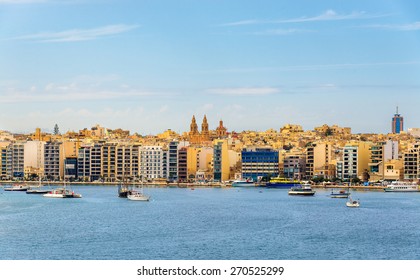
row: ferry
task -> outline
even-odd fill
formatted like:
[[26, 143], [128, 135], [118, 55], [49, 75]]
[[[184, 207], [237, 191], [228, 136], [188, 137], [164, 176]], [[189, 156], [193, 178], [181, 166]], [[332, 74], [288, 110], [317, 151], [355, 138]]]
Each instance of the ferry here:
[[245, 180], [237, 180], [233, 181], [232, 186], [233, 187], [255, 187], [256, 185], [252, 178], [249, 178]]
[[408, 182], [394, 181], [385, 188], [385, 192], [419, 192], [420, 190], [418, 184], [413, 182]]
[[270, 179], [270, 180], [266, 185], [267, 188], [274, 188], [289, 189], [293, 187], [301, 187], [301, 185], [300, 181], [296, 180], [294, 180], [282, 177], [277, 177]]

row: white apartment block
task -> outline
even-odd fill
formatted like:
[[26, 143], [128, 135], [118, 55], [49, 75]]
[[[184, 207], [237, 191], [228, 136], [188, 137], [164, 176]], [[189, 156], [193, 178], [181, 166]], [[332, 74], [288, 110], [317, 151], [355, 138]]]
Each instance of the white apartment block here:
[[139, 148], [139, 174], [142, 179], [151, 179], [164, 178], [163, 169], [163, 152], [162, 147], [158, 146], [144, 146]]

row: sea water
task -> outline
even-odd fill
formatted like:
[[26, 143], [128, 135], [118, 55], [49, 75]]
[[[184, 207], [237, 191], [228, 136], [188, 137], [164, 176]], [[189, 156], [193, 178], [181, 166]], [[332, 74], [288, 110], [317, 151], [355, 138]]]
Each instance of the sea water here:
[[117, 187], [105, 186], [76, 186], [74, 190], [84, 196], [80, 199], [60, 199], [46, 198], [41, 195], [29, 195], [24, 192], [5, 192], [0, 188], [0, 258], [4, 260], [101, 260], [194, 259], [220, 259], [227, 260], [258, 259], [315, 260], [420, 259], [420, 193], [353, 192], [353, 199], [360, 199], [361, 208], [346, 208], [346, 199], [329, 198], [327, 190], [318, 190], [313, 197], [288, 196], [287, 190], [256, 188], [145, 188], [144, 192], [152, 197], [150, 202], [131, 201], [117, 196]]

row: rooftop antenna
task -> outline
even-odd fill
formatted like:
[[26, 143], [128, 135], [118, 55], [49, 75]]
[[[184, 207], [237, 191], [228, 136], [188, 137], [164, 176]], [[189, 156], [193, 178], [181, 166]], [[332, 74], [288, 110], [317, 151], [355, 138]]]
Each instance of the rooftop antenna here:
[[396, 113], [398, 116], [398, 105], [396, 108]]

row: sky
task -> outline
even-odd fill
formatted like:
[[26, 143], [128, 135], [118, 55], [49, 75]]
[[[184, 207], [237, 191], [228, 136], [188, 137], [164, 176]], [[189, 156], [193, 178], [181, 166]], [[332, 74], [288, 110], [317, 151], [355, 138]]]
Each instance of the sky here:
[[90, 128], [97, 124], [109, 128], [120, 128], [144, 135], [155, 134], [171, 129], [179, 133], [188, 131], [192, 116], [196, 117], [199, 128], [205, 113], [211, 129], [215, 129], [221, 119], [229, 131], [280, 129], [285, 124], [300, 124], [306, 131], [325, 124], [351, 127], [354, 133], [387, 133], [391, 131], [391, 120], [397, 106], [405, 121], [405, 129], [420, 126], [420, 1], [358, 0], [350, 1], [225, 0], [0, 0], [0, 130], [15, 132], [33, 132], [37, 126], [50, 133], [57, 123], [61, 132]]

